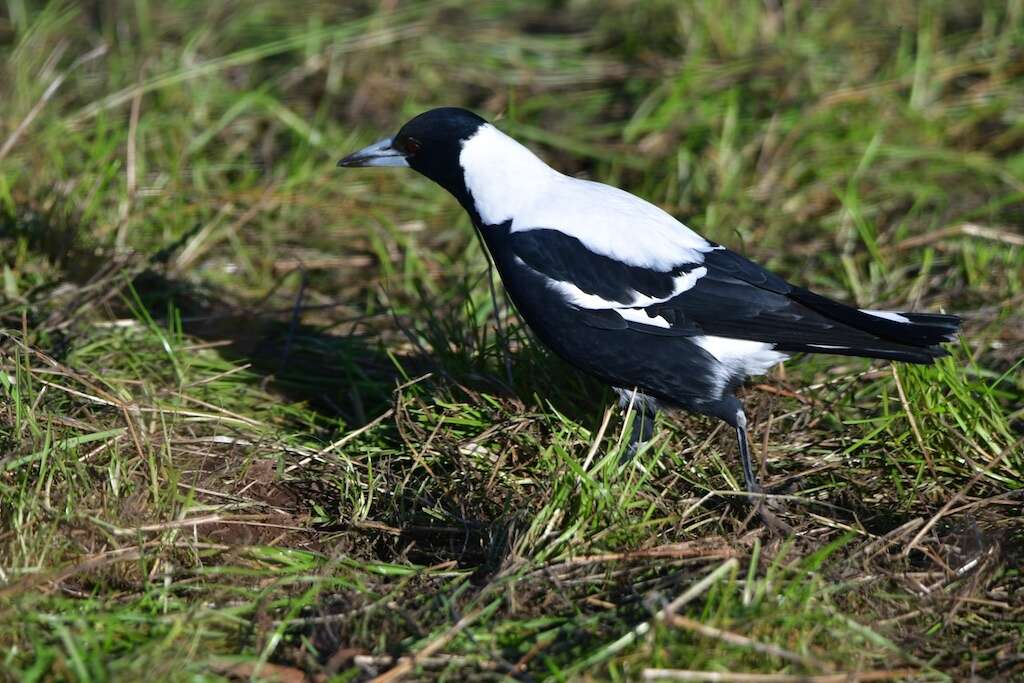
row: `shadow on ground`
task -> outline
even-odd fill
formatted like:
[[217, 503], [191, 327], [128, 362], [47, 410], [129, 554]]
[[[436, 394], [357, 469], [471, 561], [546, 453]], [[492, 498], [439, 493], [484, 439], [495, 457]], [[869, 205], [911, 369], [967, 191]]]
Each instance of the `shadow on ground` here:
[[[131, 288], [151, 318], [164, 325], [171, 310], [180, 314], [182, 330], [188, 337], [220, 345], [217, 352], [257, 374], [268, 391], [288, 402], [304, 403], [324, 418], [324, 424], [345, 424], [321, 435], [325, 442], [335, 440], [383, 415], [388, 415], [374, 430], [375, 443], [407, 455], [428, 445], [434, 454], [427, 469], [414, 466], [418, 456], [374, 460], [374, 465], [392, 493], [373, 513], [380, 525], [363, 524], [356, 530], [371, 543], [375, 557], [386, 562], [404, 561], [426, 566], [454, 560], [458, 566], [475, 569], [480, 581], [500, 569], [519, 530], [529, 526], [529, 501], [489, 495], [489, 474], [467, 459], [466, 449], [474, 442], [474, 433], [455, 440], [451, 434], [435, 434], [409, 414], [420, 406], [431, 413], [435, 398], [454, 404], [487, 405], [480, 392], [497, 398], [507, 409], [494, 414], [481, 431], [508, 420], [522, 422], [550, 407], [595, 432], [604, 406], [612, 400], [610, 394], [531, 343], [509, 351], [510, 375], [506, 375], [502, 357], [476, 358], [451, 350], [453, 339], [472, 337], [474, 333], [459, 329], [458, 306], [441, 313], [424, 302], [422, 325], [416, 320], [417, 336], [427, 337], [425, 347], [396, 353], [381, 338], [367, 334], [342, 334], [300, 322], [300, 314], [261, 313], [257, 306], [232, 304], [183, 280], [148, 269], [132, 279]], [[341, 473], [311, 464], [301, 477], [285, 483], [306, 506], [330, 510], [345, 510], [339, 492], [348, 487]], [[317, 526], [322, 534], [353, 532], [350, 520], [340, 518]], [[411, 398], [397, 388], [425, 375]], [[541, 420], [532, 420], [539, 441], [546, 441]], [[425, 348], [450, 349], [436, 355]]]
[[[522, 330], [510, 331], [517, 341], [497, 350], [472, 323], [459, 303], [423, 301], [405, 320], [377, 316], [376, 325], [364, 325], [359, 318], [333, 321], [320, 305], [316, 319], [330, 321], [321, 326], [304, 324], [301, 297], [279, 293], [262, 301], [240, 301], [223, 292], [175, 273], [168, 265], [191, 233], [147, 259], [137, 255], [120, 259], [82, 242], [81, 233], [70, 221], [33, 213], [0, 218], [0, 243], [20, 243], [50, 270], [40, 271], [42, 283], [25, 297], [29, 304], [0, 301], [0, 326], [18, 329], [24, 312], [33, 342], [60, 360], [73, 345], [76, 326], [87, 318], [150, 319], [166, 330], [173, 318], [185, 337], [216, 347], [216, 352], [237, 366], [246, 366], [265, 390], [285, 403], [307, 405], [318, 417], [315, 437], [327, 444], [385, 415], [373, 433], [374, 444], [394, 453], [408, 454], [431, 437], [411, 413], [432, 413], [434, 400], [481, 408], [480, 426], [465, 430], [463, 438], [446, 430], [429, 442], [434, 453], [429, 470], [415, 467], [410, 457], [372, 459], [392, 494], [372, 512], [377, 523], [354, 528], [343, 515], [317, 528], [323, 535], [355, 531], [365, 537], [377, 559], [429, 565], [452, 560], [485, 576], [500, 567], [529, 502], [488, 495], [490, 481], [464, 451], [477, 435], [504, 421], [532, 431], [539, 442], [548, 441], [542, 416], [552, 408], [576, 423], [596, 431], [603, 408], [613, 400], [610, 394], [534, 344], [523, 342]], [[343, 474], [311, 463], [297, 476], [281, 483], [293, 491], [297, 505], [342, 513]], [[479, 394], [495, 397], [500, 407], [487, 414], [489, 402]], [[420, 379], [412, 391], [395, 389]], [[289, 300], [299, 303], [290, 311]]]

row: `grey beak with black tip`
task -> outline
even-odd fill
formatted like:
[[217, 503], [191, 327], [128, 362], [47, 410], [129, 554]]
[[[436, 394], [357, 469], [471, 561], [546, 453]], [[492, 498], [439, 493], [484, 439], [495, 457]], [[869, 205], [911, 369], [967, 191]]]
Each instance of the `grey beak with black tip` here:
[[404, 154], [391, 147], [393, 138], [389, 137], [381, 140], [341, 159], [337, 165], [341, 167], [405, 167], [409, 166]]

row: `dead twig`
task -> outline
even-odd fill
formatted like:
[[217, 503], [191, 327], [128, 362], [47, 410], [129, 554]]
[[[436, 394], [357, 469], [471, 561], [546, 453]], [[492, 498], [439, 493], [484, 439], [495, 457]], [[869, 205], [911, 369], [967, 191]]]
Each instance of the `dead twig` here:
[[1000, 242], [1014, 246], [1024, 246], [1024, 236], [1009, 229], [981, 225], [973, 223], [965, 223], [904, 239], [882, 251], [903, 251], [933, 244], [952, 237], [966, 236]]
[[425, 660], [429, 658], [450, 642], [454, 637], [471, 624], [483, 614], [485, 608], [480, 608], [459, 619], [453, 626], [429, 643], [414, 655], [401, 657], [395, 666], [379, 676], [372, 679], [370, 683], [391, 683], [402, 678]]
[[931, 454], [925, 443], [913, 414], [911, 407], [902, 385], [896, 365], [891, 365], [891, 370], [900, 400], [906, 414], [914, 436], [925, 457], [929, 470], [933, 477], [935, 476], [934, 466]]
[[883, 681], [906, 678], [916, 675], [919, 671], [911, 669], [903, 669], [812, 675], [760, 673], [723, 672], [665, 669], [644, 669], [643, 680], [669, 680], [714, 683], [863, 683], [875, 681]]
[[63, 72], [54, 78], [44, 91], [40, 98], [30, 110], [0, 148], [0, 162], [6, 157], [31, 124], [38, 116], [70, 74], [84, 64], [100, 57], [106, 53], [108, 49], [106, 44], [102, 44], [92, 50], [79, 57]]
[[966, 492], [1000, 463], [1004, 457], [1024, 443], [1024, 438], [1021, 438], [1000, 452], [989, 464], [979, 471], [950, 498], [920, 530], [902, 552], [903, 557], [907, 557], [925, 535], [963, 496]]
[[810, 667], [824, 668], [827, 664], [822, 661], [793, 652], [774, 645], [759, 642], [743, 635], [706, 625], [690, 618], [677, 615], [672, 615], [666, 619], [670, 625], [692, 631], [709, 638], [713, 638], [736, 646], [748, 648], [756, 652], [768, 655]]

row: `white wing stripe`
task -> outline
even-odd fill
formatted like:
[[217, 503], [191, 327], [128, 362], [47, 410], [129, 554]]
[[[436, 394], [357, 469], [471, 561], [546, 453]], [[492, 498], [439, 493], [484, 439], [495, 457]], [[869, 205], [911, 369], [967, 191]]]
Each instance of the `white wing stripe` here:
[[[706, 267], [699, 267], [674, 278], [674, 288], [672, 293], [665, 297], [659, 298], [646, 295], [633, 291], [631, 300], [624, 304], [620, 302], [606, 300], [599, 296], [583, 292], [574, 283], [546, 278], [549, 288], [559, 293], [566, 301], [582, 308], [597, 309], [642, 308], [667, 301], [692, 288], [707, 272]], [[524, 266], [526, 262], [519, 260]]]
[[641, 308], [615, 308], [615, 312], [619, 314], [623, 319], [628, 321], [666, 329], [670, 329], [670, 324], [663, 316], [653, 316], [645, 310]]

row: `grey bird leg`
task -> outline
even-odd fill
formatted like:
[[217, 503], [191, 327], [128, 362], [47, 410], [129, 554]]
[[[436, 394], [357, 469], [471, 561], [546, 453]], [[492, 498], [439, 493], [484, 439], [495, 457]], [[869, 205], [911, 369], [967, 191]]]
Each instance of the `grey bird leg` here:
[[752, 494], [763, 494], [763, 489], [757, 479], [749, 449], [745, 415], [742, 411], [738, 411], [736, 418], [736, 432], [739, 445], [741, 462], [747, 491]]
[[633, 459], [641, 446], [652, 438], [656, 411], [652, 410], [647, 410], [641, 406], [636, 406], [632, 422], [632, 426], [628, 444], [628, 448], [623, 457], [623, 462], [627, 462]]
[[624, 410], [629, 410], [632, 406], [633, 416], [627, 450], [623, 453], [620, 462], [625, 463], [633, 459], [641, 446], [652, 438], [655, 418], [658, 408], [658, 404], [656, 400], [638, 391], [631, 389], [624, 389], [616, 387], [615, 391], [619, 396], [620, 407]]
[[788, 536], [793, 535], [795, 530], [776, 516], [768, 507], [773, 507], [772, 501], [766, 501], [763, 488], [758, 481], [749, 449], [745, 415], [741, 409], [736, 412], [736, 423], [735, 427], [740, 449], [740, 455], [746, 488], [753, 499], [753, 511], [768, 528], [781, 535]]

